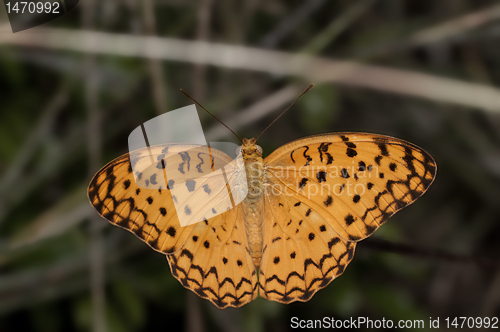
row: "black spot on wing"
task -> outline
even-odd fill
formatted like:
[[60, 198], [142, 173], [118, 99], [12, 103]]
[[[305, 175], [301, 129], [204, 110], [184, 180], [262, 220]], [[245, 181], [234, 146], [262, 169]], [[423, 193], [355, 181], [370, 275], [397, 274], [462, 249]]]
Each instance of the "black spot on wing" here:
[[200, 161], [200, 163], [196, 165], [196, 170], [197, 168], [198, 173], [203, 173], [203, 170], [201, 168], [204, 163], [204, 161], [201, 156], [203, 153], [199, 152], [197, 156]]
[[356, 150], [355, 150], [357, 146], [353, 143], [348, 141], [344, 141], [345, 145], [347, 146], [346, 155], [351, 158], [356, 156], [358, 154]]
[[203, 187], [204, 191], [208, 194], [210, 195], [211, 191], [210, 186], [209, 188], [208, 184], [205, 184]]
[[354, 223], [355, 220], [352, 214], [349, 214], [345, 217], [345, 221], [348, 226], [349, 226], [353, 223]]
[[309, 146], [305, 146], [302, 148], [306, 148], [305, 149], [303, 153], [304, 158], [305, 157], [307, 161], [305, 165], [306, 166], [308, 166], [312, 160], [312, 157], [311, 156], [307, 154], [308, 149], [309, 151]]
[[351, 148], [348, 148], [346, 151], [346, 155], [349, 157], [353, 158], [353, 157], [357, 156], [358, 153], [356, 152], [357, 151]]
[[325, 142], [321, 143], [319, 147], [318, 146], [318, 151], [320, 155], [320, 161], [323, 162], [323, 153], [325, 153], [327, 157], [331, 158], [331, 156], [328, 152], [329, 146], [333, 143], [323, 143]]
[[326, 181], [326, 179], [327, 173], [324, 171], [319, 171], [316, 176], [320, 184], [321, 183]]
[[342, 241], [337, 237], [335, 237], [331, 239], [328, 243], [329, 250], [331, 250], [332, 247], [338, 243]]
[[171, 236], [171, 237], [175, 237], [176, 233], [176, 229], [173, 227], [169, 227], [167, 230], [167, 234]]
[[185, 183], [187, 188], [189, 192], [193, 192], [195, 190], [196, 182], [197, 181], [191, 180], [187, 180]]
[[378, 146], [380, 150], [381, 154], [381, 155], [386, 157], [389, 156], [389, 153], [387, 149], [387, 145], [384, 143], [379, 143]]
[[183, 162], [179, 164], [178, 170], [183, 174], [185, 174], [184, 168], [186, 167], [186, 168], [189, 172], [190, 168], [190, 157], [188, 153], [186, 152], [180, 152], [179, 154], [181, 157], [183, 161]]
[[328, 159], [326, 164], [328, 165], [333, 163], [334, 160], [331, 154], [330, 153], [326, 153]]

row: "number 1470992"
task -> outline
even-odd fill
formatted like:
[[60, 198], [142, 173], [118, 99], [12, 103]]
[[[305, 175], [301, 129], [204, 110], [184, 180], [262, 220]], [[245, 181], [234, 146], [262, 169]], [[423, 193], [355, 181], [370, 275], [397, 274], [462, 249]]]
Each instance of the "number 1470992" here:
[[60, 2], [16, 2], [18, 1], [12, 3], [7, 1], [6, 6], [8, 14], [13, 13], [19, 14], [26, 13], [45, 13], [60, 14]]
[[448, 317], [445, 319], [446, 323], [446, 328], [461, 328], [459, 329], [468, 328], [489, 328], [498, 329], [498, 317], [491, 317], [493, 318], [485, 317], [458, 317], [452, 318]]

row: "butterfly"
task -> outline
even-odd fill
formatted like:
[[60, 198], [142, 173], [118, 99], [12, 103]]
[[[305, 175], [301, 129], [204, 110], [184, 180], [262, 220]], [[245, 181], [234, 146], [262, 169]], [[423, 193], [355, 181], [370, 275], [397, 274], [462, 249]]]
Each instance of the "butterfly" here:
[[[182, 285], [221, 308], [242, 306], [259, 296], [282, 303], [308, 300], [343, 272], [352, 259], [357, 242], [369, 236], [399, 210], [412, 203], [428, 189], [436, 175], [436, 163], [428, 153], [414, 144], [388, 136], [365, 133], [332, 133], [303, 138], [284, 145], [263, 159], [263, 149], [256, 144], [261, 135], [311, 88], [312, 84], [255, 139], [241, 139], [223, 123], [241, 142], [234, 159], [224, 152], [213, 147], [191, 144], [159, 144], [135, 150], [108, 163], [92, 179], [88, 188], [88, 198], [98, 213], [113, 224], [132, 232], [154, 249], [165, 254], [173, 275]], [[217, 120], [215, 116], [185, 92], [180, 90]]]
[[[398, 211], [412, 203], [428, 189], [436, 175], [436, 163], [428, 153], [414, 144], [388, 136], [365, 133], [328, 133], [304, 138], [285, 144], [263, 159], [263, 150], [254, 139], [243, 139], [240, 149], [244, 167], [234, 167], [227, 172], [228, 183], [221, 182], [218, 177], [206, 177], [187, 181], [182, 175], [189, 168], [206, 174], [231, 162], [232, 158], [213, 147], [201, 151], [200, 147], [180, 144], [159, 145], [137, 150], [113, 160], [101, 169], [90, 182], [88, 193], [89, 200], [98, 213], [113, 224], [131, 231], [154, 249], [166, 255], [173, 275], [182, 285], [221, 308], [242, 306], [258, 296], [283, 303], [308, 300], [319, 290], [343, 273], [353, 257], [357, 243], [369, 236]], [[246, 175], [246, 198], [232, 208], [226, 206], [222, 189], [231, 187], [238, 175]], [[180, 226], [180, 214], [205, 214], [219, 210], [225, 211], [187, 226]], [[150, 165], [135, 173], [136, 166], [142, 163]], [[176, 203], [185, 209], [174, 208]], [[233, 195], [240, 189], [232, 189]], [[164, 182], [158, 183], [163, 176]]]

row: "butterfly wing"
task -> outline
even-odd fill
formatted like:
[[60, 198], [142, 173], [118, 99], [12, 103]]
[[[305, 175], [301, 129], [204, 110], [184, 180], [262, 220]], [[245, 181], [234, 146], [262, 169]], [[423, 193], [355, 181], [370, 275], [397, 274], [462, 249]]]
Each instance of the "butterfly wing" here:
[[333, 278], [341, 273], [352, 257], [355, 243], [370, 235], [397, 211], [410, 204], [423, 194], [431, 184], [436, 174], [436, 165], [432, 157], [419, 147], [399, 139], [381, 135], [357, 133], [340, 133], [309, 137], [286, 144], [272, 153], [264, 161], [267, 193], [265, 209], [267, 217], [264, 236], [264, 251], [259, 274], [262, 296], [286, 303], [296, 300], [307, 300], [317, 290], [329, 283]]
[[[240, 207], [231, 208], [230, 188], [237, 188], [236, 184], [240, 184], [237, 167], [227, 166], [233, 160], [220, 150], [197, 146], [168, 144], [134, 151], [114, 160], [102, 168], [93, 178], [88, 189], [89, 200], [98, 213], [113, 224], [131, 231], [154, 249], [167, 254], [173, 275], [186, 287], [207, 298], [220, 307], [241, 305], [256, 297], [257, 280], [255, 269], [247, 252], [248, 245], [244, 233], [244, 227], [237, 224], [242, 222]], [[185, 226], [181, 226], [179, 215], [185, 219], [194, 216], [194, 222]], [[226, 167], [226, 180], [213, 171]], [[232, 191], [233, 197], [241, 195]], [[227, 258], [228, 262], [224, 263], [223, 258]], [[195, 222], [201, 218], [202, 222]]]
[[[88, 189], [89, 200], [97, 212], [112, 223], [132, 232], [156, 250], [166, 253], [172, 253], [179, 249], [193, 230], [193, 225], [182, 227], [178, 215], [184, 218], [194, 215], [199, 216], [205, 214], [209, 220], [213, 208], [225, 212], [229, 207], [228, 202], [230, 202], [226, 189], [226, 184], [220, 176], [210, 176], [215, 166], [224, 165], [231, 161], [231, 157], [213, 148], [207, 156], [200, 156], [200, 152], [208, 151], [195, 146], [181, 145], [158, 146], [137, 150], [113, 160], [101, 169], [93, 178]], [[222, 232], [221, 224], [211, 222], [211, 226]], [[206, 176], [192, 180], [197, 172]], [[218, 235], [224, 239], [228, 237], [228, 233]], [[198, 204], [190, 205], [193, 200]]]
[[413, 202], [425, 192], [433, 181], [436, 173], [436, 164], [430, 155], [415, 145], [399, 139], [381, 135], [357, 133], [342, 133], [315, 136], [292, 142], [276, 150], [265, 159], [269, 181], [279, 184], [283, 189], [287, 188], [286, 193], [300, 200], [307, 208], [315, 211], [324, 217], [341, 237], [350, 241], [358, 241], [370, 235], [393, 214]]
[[250, 255], [243, 221], [241, 205], [214, 218], [222, 218], [229, 221], [226, 227], [230, 227], [231, 231], [229, 238], [224, 241], [219, 241], [219, 237], [213, 238], [214, 231], [203, 222], [198, 224], [185, 244], [182, 249], [171, 255], [167, 255], [172, 273], [181, 283], [185, 287], [192, 290], [201, 297], [209, 300], [220, 308], [231, 307], [239, 307], [253, 300], [257, 295], [257, 275], [253, 261]]
[[324, 287], [341, 274], [354, 255], [356, 243], [347, 241], [341, 238], [323, 217], [317, 213], [312, 212], [306, 217], [303, 210], [297, 208], [302, 202], [292, 196], [266, 194], [264, 233], [264, 245], [261, 263], [259, 271], [260, 296], [270, 300], [286, 303], [298, 300], [307, 301], [320, 289]]

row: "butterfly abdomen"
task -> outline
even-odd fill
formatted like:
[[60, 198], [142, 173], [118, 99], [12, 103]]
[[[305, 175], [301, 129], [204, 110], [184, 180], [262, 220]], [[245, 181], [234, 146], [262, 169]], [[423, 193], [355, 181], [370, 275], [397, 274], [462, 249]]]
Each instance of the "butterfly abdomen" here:
[[255, 266], [259, 268], [262, 251], [263, 236], [262, 232], [264, 219], [264, 203], [263, 170], [263, 161], [262, 156], [255, 152], [255, 150], [248, 151], [243, 150], [243, 156], [245, 164], [245, 169], [247, 178], [248, 190], [248, 195], [242, 203], [242, 206], [245, 226], [250, 252]]

